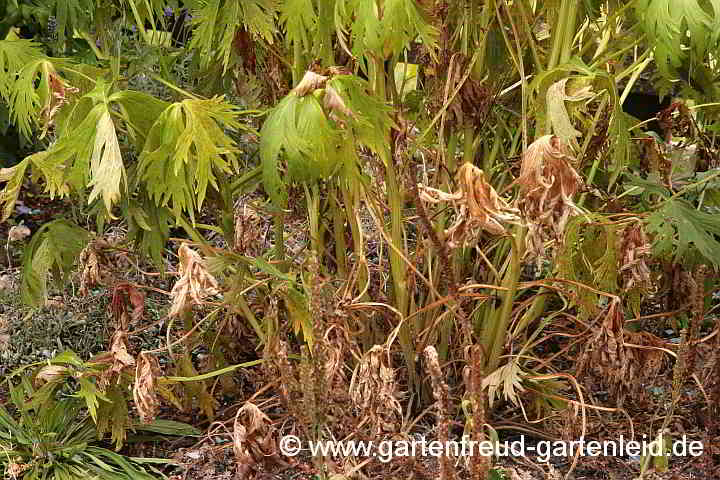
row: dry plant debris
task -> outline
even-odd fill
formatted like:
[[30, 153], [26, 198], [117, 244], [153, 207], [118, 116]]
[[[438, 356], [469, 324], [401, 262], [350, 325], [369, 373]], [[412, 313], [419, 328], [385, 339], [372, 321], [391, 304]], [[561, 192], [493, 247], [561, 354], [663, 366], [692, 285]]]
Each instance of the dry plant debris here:
[[31, 233], [30, 229], [24, 225], [17, 225], [10, 228], [8, 234], [8, 240], [11, 242], [20, 241], [29, 236]]
[[144, 352], [138, 355], [136, 367], [135, 382], [133, 389], [133, 398], [142, 422], [145, 423], [151, 423], [156, 417], [158, 412], [159, 402], [155, 389], [155, 382], [160, 370], [157, 359], [153, 356]]
[[276, 433], [270, 418], [253, 403], [246, 402], [238, 411], [235, 417], [233, 432], [233, 449], [237, 465], [236, 478], [247, 478], [250, 471], [260, 465], [273, 464], [288, 468], [288, 463], [283, 460], [278, 453]]
[[501, 198], [487, 180], [484, 171], [469, 163], [465, 163], [458, 169], [456, 177], [461, 189], [454, 193], [447, 193], [440, 190], [422, 185], [418, 185], [421, 199], [430, 203], [451, 202], [456, 210], [456, 220], [445, 232], [449, 247], [454, 248], [466, 245], [476, 238], [482, 230], [494, 235], [503, 235], [507, 233], [504, 224], [519, 222], [518, 210], [509, 206], [507, 202]]
[[624, 229], [618, 250], [621, 257], [621, 264], [619, 271], [622, 275], [624, 287], [627, 290], [637, 287], [645, 287], [651, 285], [650, 270], [647, 264], [650, 256], [651, 245], [645, 233], [641, 222], [636, 222]]
[[189, 309], [193, 305], [200, 305], [206, 297], [216, 295], [219, 291], [219, 285], [217, 281], [209, 272], [205, 263], [200, 255], [185, 244], [180, 246], [178, 253], [180, 261], [179, 268], [179, 279], [174, 286], [171, 292], [172, 304], [170, 309], [169, 316], [178, 316]]
[[524, 219], [528, 222], [527, 253], [530, 258], [542, 259], [545, 253], [544, 243], [550, 239], [561, 240], [569, 218], [581, 212], [572, 200], [573, 196], [583, 188], [583, 181], [573, 166], [575, 160], [571, 155], [568, 147], [558, 136], [546, 135], [533, 142], [523, 155], [520, 175], [517, 181], [519, 188], [518, 206]]
[[402, 408], [398, 400], [398, 388], [395, 378], [395, 371], [390, 365], [388, 347], [376, 345], [362, 358], [357, 374], [353, 379], [350, 386], [350, 395], [354, 405], [360, 409], [361, 416], [369, 418], [376, 434], [395, 431], [402, 416]]

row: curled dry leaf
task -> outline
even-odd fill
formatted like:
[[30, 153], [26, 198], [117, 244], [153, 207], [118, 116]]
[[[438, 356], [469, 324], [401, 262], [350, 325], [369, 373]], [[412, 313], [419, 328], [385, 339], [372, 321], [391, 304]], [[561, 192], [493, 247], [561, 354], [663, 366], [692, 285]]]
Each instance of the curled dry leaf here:
[[329, 77], [317, 74], [311, 71], [307, 71], [302, 79], [299, 83], [293, 90], [293, 91], [297, 96], [302, 97], [320, 88], [324, 88], [324, 87]]
[[249, 471], [257, 464], [271, 460], [276, 464], [286, 467], [290, 465], [283, 460], [278, 453], [276, 436], [271, 419], [254, 404], [247, 401], [238, 411], [235, 417], [233, 432], [233, 450], [236, 458], [237, 466], [236, 477], [241, 478], [246, 478]]
[[506, 233], [504, 224], [520, 222], [518, 210], [509, 206], [507, 202], [500, 197], [495, 190], [488, 182], [483, 171], [470, 163], [466, 163], [458, 169], [456, 178], [461, 187], [460, 191], [449, 194], [433, 188], [419, 185], [421, 199], [429, 203], [450, 202], [456, 207], [456, 220], [445, 232], [449, 247], [454, 248], [468, 243], [483, 230], [494, 235], [502, 235]]
[[376, 345], [363, 356], [356, 376], [352, 380], [349, 391], [351, 399], [355, 407], [361, 411], [361, 416], [368, 417], [376, 433], [396, 431], [399, 422], [402, 418], [402, 409], [398, 401], [398, 388], [395, 378], [395, 372], [389, 363], [389, 353], [386, 346]]
[[30, 229], [24, 225], [17, 225], [10, 228], [8, 233], [8, 237], [9, 241], [13, 242], [22, 240], [29, 236], [31, 233]]
[[632, 225], [625, 228], [623, 232], [618, 250], [620, 254], [620, 264], [619, 271], [622, 275], [624, 286], [627, 290], [637, 287], [646, 287], [651, 284], [650, 274], [650, 270], [646, 263], [649, 258], [651, 249], [651, 245], [645, 233], [641, 222], [637, 222]]
[[57, 112], [64, 104], [68, 103], [67, 94], [79, 92], [79, 89], [71, 86], [54, 72], [48, 72], [50, 94], [46, 100], [40, 114], [44, 124], [42, 133], [40, 139], [46, 135], [49, 128], [53, 125], [55, 116]]
[[343, 99], [332, 86], [328, 86], [325, 91], [324, 100], [324, 104], [325, 108], [331, 111], [331, 116], [337, 117], [336, 113], [339, 113], [347, 117], [354, 117], [353, 113], [345, 104]]
[[128, 353], [127, 348], [128, 336], [127, 332], [121, 329], [117, 329], [111, 338], [111, 346], [110, 351], [112, 363], [111, 368], [103, 374], [107, 383], [110, 379], [114, 374], [118, 374], [127, 367], [135, 365], [135, 359]]
[[36, 374], [35, 379], [35, 383], [46, 382], [51, 382], [66, 376], [69, 374], [69, 370], [67, 367], [59, 365], [46, 365]]
[[141, 353], [137, 360], [135, 382], [133, 390], [133, 396], [136, 407], [143, 423], [149, 423], [156, 419], [159, 403], [155, 388], [155, 384], [160, 368], [157, 359], [149, 354], [145, 353]]
[[[515, 405], [519, 404], [517, 392], [521, 392], [526, 391], [522, 385], [522, 376], [523, 372], [519, 364], [517, 356], [506, 364], [501, 366], [482, 380], [482, 388], [488, 388], [488, 394], [489, 404], [492, 408], [495, 399], [499, 397], [501, 391], [506, 401], [507, 400]], [[501, 384], [502, 388], [498, 391]]]
[[254, 208], [246, 202], [235, 204], [234, 218], [235, 226], [234, 251], [242, 255], [253, 257], [261, 256], [267, 246], [264, 232], [269, 229], [269, 218], [262, 216], [259, 211]]
[[[126, 329], [129, 323], [135, 324], [141, 320], [144, 316], [145, 298], [145, 294], [132, 284], [126, 283], [117, 284], [113, 289], [113, 294], [111, 302], [111, 310], [117, 326], [120, 329]], [[132, 321], [128, 323], [128, 302], [132, 308], [129, 318]]]
[[180, 260], [179, 271], [180, 277], [174, 286], [171, 292], [172, 304], [169, 314], [171, 316], [177, 316], [188, 309], [193, 305], [201, 304], [205, 297], [215, 295], [219, 292], [219, 286], [216, 279], [209, 272], [201, 256], [196, 252], [183, 243], [178, 252]]
[[91, 242], [83, 250], [79, 257], [79, 262], [82, 268], [81, 282], [79, 291], [80, 295], [87, 295], [89, 291], [89, 288], [103, 283], [98, 252], [94, 248], [93, 242]]
[[581, 380], [587, 372], [596, 379], [616, 397], [617, 405], [621, 406], [632, 385], [638, 379], [630, 375], [633, 370], [627, 352], [624, 324], [625, 318], [621, 302], [618, 298], [613, 298], [605, 310], [603, 310], [597, 318], [592, 334], [588, 336], [585, 349], [580, 355], [576, 368], [576, 377]]
[[566, 105], [567, 100], [576, 102], [589, 99], [593, 96], [592, 88], [587, 86], [577, 89], [572, 93], [568, 93], [566, 86], [569, 78], [565, 78], [555, 83], [548, 88], [546, 102], [547, 100], [547, 112], [553, 131], [558, 136], [565, 141], [570, 143], [574, 148], [578, 148], [577, 139], [581, 133], [575, 129], [571, 121]]
[[583, 186], [583, 181], [573, 167], [574, 161], [567, 147], [558, 136], [546, 135], [534, 141], [523, 155], [520, 175], [517, 181], [520, 187], [518, 205], [523, 216], [528, 221], [527, 250], [530, 257], [542, 258], [544, 254], [544, 242], [551, 238], [560, 240], [570, 217], [581, 212], [571, 199]]

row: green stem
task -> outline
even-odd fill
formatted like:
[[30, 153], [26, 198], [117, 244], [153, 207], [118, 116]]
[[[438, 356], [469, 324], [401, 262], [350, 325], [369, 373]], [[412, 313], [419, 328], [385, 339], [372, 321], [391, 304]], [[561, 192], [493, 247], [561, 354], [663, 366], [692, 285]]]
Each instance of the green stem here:
[[504, 276], [503, 285], [506, 289], [499, 315], [489, 331], [489, 338], [485, 338], [486, 351], [489, 351], [486, 374], [492, 373], [499, 366], [501, 353], [504, 346], [507, 334], [507, 329], [511, 319], [512, 314], [512, 310], [521, 272], [520, 260], [522, 253], [521, 249], [519, 245], [524, 242], [524, 236], [525, 232], [523, 227], [518, 227], [516, 231], [516, 236], [509, 236], [511, 250], [510, 265]]
[[332, 46], [333, 30], [332, 32], [335, 0], [318, 0], [318, 37], [320, 57], [323, 61], [325, 66], [330, 66], [335, 64], [334, 55]]
[[565, 32], [568, 19], [570, 5], [571, 1], [569, 0], [563, 0], [560, 8], [558, 17], [553, 29], [553, 43], [549, 58], [547, 69], [549, 71], [555, 68], [559, 64], [559, 60], [563, 49], [563, 44], [565, 37]]
[[335, 259], [337, 267], [337, 274], [342, 278], [347, 278], [347, 264], [346, 257], [347, 247], [345, 239], [345, 224], [340, 203], [338, 197], [338, 185], [332, 185], [333, 192], [329, 199], [333, 221], [333, 225], [335, 249]]
[[577, 20], [577, 10], [580, 2], [576, 1], [569, 1], [568, 11], [563, 34], [562, 51], [560, 57], [560, 64], [568, 63], [569, 59], [570, 61]]

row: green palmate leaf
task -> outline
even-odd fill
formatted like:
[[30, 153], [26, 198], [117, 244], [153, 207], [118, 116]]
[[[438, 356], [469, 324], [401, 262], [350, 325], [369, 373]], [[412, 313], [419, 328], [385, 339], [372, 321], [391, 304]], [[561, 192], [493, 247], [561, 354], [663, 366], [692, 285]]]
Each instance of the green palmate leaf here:
[[673, 255], [676, 262], [682, 261], [692, 249], [697, 250], [705, 259], [716, 267], [720, 266], [720, 243], [717, 238], [720, 234], [720, 218], [716, 215], [697, 210], [685, 200], [679, 199], [672, 199], [664, 202], [662, 206], [647, 218], [648, 231], [654, 234], [653, 249], [657, 255]]
[[114, 93], [107, 100], [114, 103], [120, 107], [125, 123], [128, 127], [128, 133], [139, 151], [142, 151], [143, 146], [149, 132], [161, 113], [169, 106], [168, 102], [163, 101], [145, 93], [127, 90]]
[[195, 28], [190, 48], [198, 48], [203, 54], [201, 61], [202, 67], [207, 68], [214, 59], [222, 59], [223, 69], [227, 70], [234, 41], [238, 32], [244, 30], [263, 39], [268, 43], [272, 43], [275, 30], [274, 23], [278, 6], [277, 0], [194, 0], [186, 3], [193, 11], [193, 23]]
[[[34, 167], [34, 173], [42, 175], [46, 182], [46, 190], [52, 197], [67, 195], [72, 190], [83, 195], [86, 187], [92, 187], [89, 199], [90, 203], [101, 196], [108, 214], [112, 217], [112, 207], [120, 199], [123, 183], [126, 183], [125, 169], [107, 95], [109, 88], [103, 81], [99, 80], [95, 89], [87, 94], [80, 101], [72, 103], [70, 115], [63, 121], [63, 125], [59, 132], [59, 138], [48, 150], [36, 153], [25, 160]], [[12, 197], [14, 182], [7, 186], [4, 194], [6, 209]]]
[[194, 223], [194, 213], [203, 205], [208, 186], [218, 189], [217, 175], [221, 173], [230, 174], [237, 166], [237, 149], [232, 139], [226, 135], [223, 128], [238, 129], [242, 127], [235, 117], [238, 112], [234, 107], [218, 98], [207, 100], [186, 100], [170, 105], [159, 117], [151, 129], [139, 159], [137, 174], [138, 180], [144, 183], [150, 197], [158, 206], [167, 206], [178, 219], [182, 212], [187, 212]]
[[376, 97], [368, 93], [369, 87], [368, 82], [354, 75], [338, 75], [329, 80], [327, 86], [334, 89], [342, 99], [348, 110], [351, 114], [349, 118], [345, 118], [347, 125], [359, 143], [368, 148], [378, 155], [386, 162], [389, 157], [389, 134], [394, 123], [391, 117], [392, 108]]
[[288, 0], [281, 3], [279, 20], [285, 31], [287, 43], [297, 45], [304, 51], [310, 51], [313, 47], [312, 39], [317, 28], [317, 23], [321, 21], [330, 21], [330, 19], [319, 19], [316, 12], [312, 0]]
[[411, 42], [417, 39], [427, 47], [428, 51], [432, 54], [439, 32], [428, 21], [424, 12], [421, 7], [421, 3], [414, 0], [388, 0], [383, 3], [383, 19], [384, 45], [387, 53], [388, 48], [391, 54], [399, 54]]
[[114, 124], [107, 104], [103, 103], [95, 106], [73, 132], [61, 137], [49, 150], [31, 155], [28, 159], [45, 177], [47, 184], [46, 189], [53, 197], [66, 195], [71, 188], [78, 192], [83, 192], [86, 186], [94, 187], [88, 201], [92, 201], [101, 194], [108, 214], [120, 197], [122, 184], [125, 180], [125, 171], [120, 152]]
[[56, 220], [45, 224], [34, 234], [24, 253], [21, 292], [24, 301], [29, 304], [37, 305], [43, 303], [47, 296], [47, 284], [50, 276], [54, 275], [56, 279], [63, 279], [69, 273], [82, 249], [87, 245], [91, 235], [86, 231], [64, 220]]
[[337, 0], [335, 7], [335, 22], [341, 44], [350, 49], [355, 56], [363, 57], [370, 53], [387, 59], [392, 55], [399, 55], [412, 42], [418, 39], [432, 52], [436, 44], [438, 32], [428, 21], [419, 3], [413, 0], [388, 0], [381, 2], [362, 0]]
[[[6, 103], [10, 104], [11, 97], [16, 90], [17, 76], [28, 64], [46, 58], [42, 50], [40, 44], [26, 39], [15, 39], [13, 40], [0, 40], [0, 96]], [[28, 112], [21, 112], [21, 118], [28, 118]], [[34, 86], [30, 88], [34, 91]]]
[[[19, 130], [28, 140], [32, 135], [32, 127], [40, 123], [41, 118], [47, 126], [58, 109], [63, 103], [68, 92], [66, 83], [57, 75], [57, 69], [67, 67], [67, 62], [61, 59], [51, 59], [42, 55], [38, 57], [33, 43], [23, 43], [19, 45], [13, 45], [21, 40], [9, 41], [0, 41], [0, 94], [10, 107], [11, 117], [12, 122], [17, 124]], [[12, 57], [18, 54], [24, 54], [28, 55], [19, 70], [4, 72], [2, 62], [3, 53], [7, 62], [6, 68], [14, 68], [17, 60]]]
[[678, 67], [687, 56], [682, 46], [689, 45], [697, 58], [705, 58], [706, 53], [716, 48], [720, 34], [720, 0], [641, 0], [636, 3], [636, 9], [641, 26], [648, 36], [651, 45], [655, 45], [655, 53], [658, 65], [661, 71], [668, 72], [668, 67]]
[[264, 124], [261, 133], [260, 153], [263, 167], [263, 179], [266, 191], [276, 205], [285, 205], [286, 197], [285, 184], [279, 173], [282, 152], [287, 162], [288, 181], [311, 181], [328, 177], [337, 171], [344, 159], [341, 153], [343, 139], [341, 133], [328, 119], [318, 98], [313, 94], [300, 97], [291, 91], [271, 112]]

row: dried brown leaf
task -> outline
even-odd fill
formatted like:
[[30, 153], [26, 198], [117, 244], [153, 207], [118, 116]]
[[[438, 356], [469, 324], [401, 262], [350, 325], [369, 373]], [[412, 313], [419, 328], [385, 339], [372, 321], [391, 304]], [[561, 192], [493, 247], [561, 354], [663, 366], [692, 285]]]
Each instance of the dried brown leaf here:
[[420, 199], [430, 203], [451, 202], [455, 208], [456, 214], [455, 222], [445, 231], [445, 235], [448, 240], [448, 245], [453, 248], [468, 244], [482, 231], [495, 235], [502, 235], [506, 233], [505, 225], [519, 222], [519, 211], [509, 206], [507, 202], [501, 198], [487, 180], [483, 171], [470, 163], [466, 163], [457, 170], [456, 179], [461, 188], [459, 192], [448, 193], [429, 187], [418, 185]]
[[136, 368], [136, 376], [133, 391], [134, 402], [143, 423], [150, 423], [156, 418], [158, 409], [160, 403], [156, 393], [155, 383], [160, 369], [157, 359], [149, 354], [143, 352], [138, 356]]
[[43, 129], [40, 138], [42, 138], [46, 135], [48, 130], [54, 123], [54, 118], [59, 109], [68, 102], [67, 95], [70, 93], [78, 93], [79, 89], [71, 86], [57, 75], [54, 71], [48, 73], [50, 94], [46, 100], [45, 104], [40, 112], [40, 115], [43, 121]]
[[10, 228], [8, 233], [8, 237], [9, 241], [13, 242], [22, 240], [29, 236], [31, 233], [30, 229], [24, 225], [17, 225]]
[[368, 417], [374, 429], [374, 435], [382, 432], [393, 431], [402, 417], [402, 408], [398, 401], [399, 395], [395, 377], [395, 370], [390, 366], [387, 346], [375, 345], [363, 357], [360, 363], [357, 374], [353, 378], [349, 390], [351, 399], [355, 407], [361, 411], [363, 417]]
[[560, 241], [564, 233], [565, 227], [570, 217], [581, 212], [571, 198], [583, 187], [583, 181], [573, 167], [574, 161], [566, 144], [558, 136], [546, 135], [533, 142], [523, 155], [520, 175], [517, 181], [519, 185], [519, 198], [518, 205], [523, 216], [528, 221], [528, 234], [526, 238], [529, 256], [541, 259], [544, 255], [544, 242], [551, 238]]
[[302, 97], [310, 93], [319, 88], [323, 88], [328, 80], [327, 76], [317, 74], [311, 71], [307, 71], [302, 79], [299, 83], [293, 90], [293, 91], [297, 96]]
[[180, 277], [171, 291], [172, 305], [168, 316], [178, 316], [193, 305], [200, 305], [207, 296], [216, 295], [219, 291], [219, 286], [217, 281], [209, 272], [201, 256], [184, 243], [179, 249], [178, 253], [180, 258], [179, 273]]

